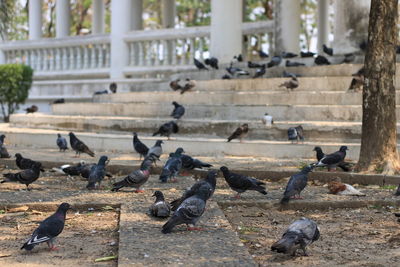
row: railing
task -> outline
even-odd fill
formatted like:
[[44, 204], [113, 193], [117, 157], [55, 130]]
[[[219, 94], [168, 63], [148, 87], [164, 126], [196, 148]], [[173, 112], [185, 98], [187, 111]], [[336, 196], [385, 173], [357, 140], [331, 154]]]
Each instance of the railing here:
[[[124, 39], [129, 48], [128, 73], [141, 72], [147, 72], [151, 69], [165, 70], [169, 70], [168, 66], [177, 66], [192, 65], [194, 57], [201, 59], [208, 56], [208, 48], [210, 44], [210, 26], [204, 26], [202, 27], [194, 27], [179, 29], [167, 29], [148, 31], [136, 31], [128, 33]], [[272, 48], [272, 43], [273, 21], [263, 22], [243, 23], [244, 49], [245, 57], [250, 59], [254, 58], [255, 50], [259, 50], [264, 43], [268, 42], [268, 46]]]
[[[5, 63], [23, 63], [31, 66], [35, 71], [35, 77], [47, 79], [58, 76], [64, 77], [71, 76], [76, 76], [88, 78], [103, 77], [108, 77], [110, 70], [110, 35], [90, 35], [53, 39], [45, 38], [37, 40], [15, 41], [0, 43], [0, 49], [4, 55]], [[177, 29], [171, 29], [136, 31], [128, 33], [124, 38], [129, 50], [128, 64], [124, 71], [126, 75], [139, 76], [143, 74], [165, 73], [193, 67], [193, 57], [203, 59], [209, 56], [210, 36], [210, 26]], [[263, 44], [268, 43], [272, 47], [273, 20], [265, 22], [243, 23], [243, 55], [249, 59], [253, 59]]]
[[0, 48], [3, 52], [5, 57], [5, 63], [23, 63], [29, 65], [35, 70], [35, 74], [43, 72], [55, 72], [78, 71], [106, 69], [110, 68], [110, 40], [108, 35], [99, 35], [95, 36], [81, 36], [58, 39], [47, 39], [19, 41], [13, 41], [1, 44]]

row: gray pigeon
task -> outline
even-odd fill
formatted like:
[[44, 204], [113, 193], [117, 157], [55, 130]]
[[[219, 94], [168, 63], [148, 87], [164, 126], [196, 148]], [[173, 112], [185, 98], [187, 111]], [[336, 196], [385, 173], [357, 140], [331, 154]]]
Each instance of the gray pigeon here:
[[29, 168], [17, 173], [8, 173], [4, 174], [5, 180], [1, 181], [0, 183], [9, 182], [18, 182], [22, 184], [26, 184], [27, 190], [30, 190], [29, 185], [34, 182], [38, 179], [40, 175], [41, 167], [42, 166], [40, 162], [36, 162]]
[[163, 193], [160, 191], [155, 191], [153, 195], [154, 197], [155, 195], [156, 199], [154, 203], [151, 206], [149, 210], [150, 210], [150, 214], [155, 217], [165, 218], [169, 217], [171, 209], [169, 203], [165, 201], [165, 199]]
[[150, 169], [153, 162], [154, 161], [147, 159], [149, 158], [145, 158], [139, 170], [136, 170], [132, 172], [122, 180], [119, 182], [113, 184], [113, 188], [112, 191], [117, 191], [122, 188], [125, 187], [132, 187], [136, 188], [136, 193], [143, 192], [145, 192], [139, 188], [143, 185], [143, 184], [147, 182], [150, 175]]
[[181, 153], [185, 151], [182, 150], [184, 149], [180, 150], [175, 153], [171, 153], [170, 156], [164, 166], [161, 173], [159, 178], [162, 183], [166, 183], [169, 179], [173, 182], [177, 181], [176, 180], [175, 176], [176, 177], [180, 171], [182, 167], [182, 164]]
[[[163, 225], [162, 229], [162, 233], [166, 234], [171, 232], [174, 227], [181, 224], [191, 225], [195, 225], [204, 212], [206, 205], [206, 200], [210, 193], [210, 188], [202, 187], [196, 194], [186, 199], [181, 203], [167, 223]], [[199, 228], [189, 227], [188, 226], [188, 230], [200, 230]]]
[[285, 66], [288, 67], [292, 67], [305, 66], [305, 65], [304, 63], [296, 62], [288, 60], [286, 60]]
[[296, 77], [292, 77], [291, 80], [287, 81], [286, 81], [278, 86], [280, 87], [284, 87], [288, 90], [292, 90], [298, 87], [299, 85], [299, 83]]
[[29, 251], [33, 249], [35, 245], [45, 242], [47, 242], [50, 250], [54, 250], [58, 249], [54, 245], [54, 240], [63, 230], [68, 209], [70, 209], [70, 205], [67, 203], [62, 203], [54, 214], [42, 221], [37, 229], [35, 230], [30, 238], [21, 248]]
[[172, 104], [174, 105], [174, 109], [170, 116], [171, 116], [176, 119], [180, 119], [184, 114], [185, 112], [185, 108], [181, 105], [179, 104], [175, 101], [173, 101]]
[[106, 167], [106, 162], [108, 161], [108, 157], [106, 156], [101, 156], [99, 160], [97, 165], [94, 165], [91, 169], [86, 188], [90, 190], [95, 189], [95, 186], [97, 182], [100, 187], [101, 182], [106, 174], [105, 165]]
[[207, 163], [205, 163], [188, 155], [182, 154], [183, 153], [183, 149], [182, 148], [178, 148], [175, 152], [175, 154], [178, 153], [181, 155], [182, 164], [182, 168], [186, 170], [192, 170], [196, 168], [201, 169], [204, 167], [207, 168], [212, 167], [212, 165]]
[[278, 56], [274, 56], [270, 59], [272, 60], [267, 64], [268, 69], [269, 68], [280, 65], [280, 64], [282, 61], [282, 57]]
[[304, 217], [298, 220], [297, 220], [291, 224], [285, 232], [280, 240], [276, 242], [271, 246], [271, 250], [280, 253], [290, 254], [295, 256], [297, 249], [303, 250], [303, 255], [307, 257], [306, 247], [310, 244], [319, 239], [320, 235], [320, 231], [318, 225], [312, 220]]
[[133, 135], [134, 135], [133, 139], [133, 143], [134, 149], [136, 152], [140, 154], [140, 160], [142, 156], [145, 157], [148, 153], [149, 149], [145, 144], [140, 141], [136, 132], [134, 132]]
[[4, 142], [5, 136], [4, 134], [0, 136], [0, 158], [10, 158], [11, 156], [8, 152], [6, 148]]
[[65, 138], [60, 135], [62, 134], [57, 134], [58, 137], [57, 138], [56, 142], [60, 152], [62, 151], [65, 152], [68, 148], [67, 142]]
[[234, 197], [236, 198], [240, 198], [240, 194], [248, 190], [254, 190], [259, 192], [265, 195], [267, 194], [265, 186], [265, 183], [257, 180], [257, 179], [234, 173], [230, 172], [228, 168], [224, 166], [223, 165], [220, 169], [223, 173], [223, 175], [226, 181], [232, 190], [236, 191], [237, 193], [238, 194]]
[[216, 181], [217, 171], [213, 170], [209, 170], [207, 174], [207, 177], [203, 180], [198, 181], [187, 190], [185, 191], [181, 197], [171, 202], [172, 210], [175, 211], [181, 204], [184, 200], [196, 194], [201, 188], [205, 187], [210, 189], [209, 192], [210, 193], [207, 197], [206, 200], [208, 200], [213, 194], [215, 190], [216, 186]]
[[295, 140], [297, 143], [300, 139], [303, 143], [304, 141], [304, 134], [303, 127], [300, 125], [296, 127], [290, 127], [288, 130], [288, 140], [292, 141], [293, 144]]
[[312, 171], [314, 167], [310, 166], [306, 166], [298, 173], [291, 176], [290, 180], [289, 180], [284, 193], [284, 197], [282, 199], [280, 203], [283, 204], [287, 204], [292, 197], [299, 198], [300, 198], [300, 194], [303, 189], [307, 186], [308, 177], [308, 173]]
[[348, 150], [347, 146], [341, 146], [339, 150], [331, 154], [325, 155], [319, 162], [315, 164], [315, 167], [327, 166], [329, 169], [333, 169], [339, 164], [343, 162], [346, 156], [346, 150]]
[[157, 140], [154, 146], [150, 148], [146, 156], [152, 155], [158, 159], [159, 161], [161, 154], [162, 156], [163, 150], [161, 144], [165, 143], [161, 140]]

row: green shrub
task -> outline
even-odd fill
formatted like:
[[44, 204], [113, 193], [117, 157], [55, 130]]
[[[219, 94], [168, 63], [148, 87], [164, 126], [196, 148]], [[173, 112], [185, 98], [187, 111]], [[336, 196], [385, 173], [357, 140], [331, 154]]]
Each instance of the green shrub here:
[[20, 104], [23, 104], [28, 97], [32, 82], [33, 71], [31, 67], [25, 65], [19, 64], [4, 64], [0, 66], [0, 103], [3, 116], [5, 122], [8, 122], [10, 115], [14, 113], [18, 109]]

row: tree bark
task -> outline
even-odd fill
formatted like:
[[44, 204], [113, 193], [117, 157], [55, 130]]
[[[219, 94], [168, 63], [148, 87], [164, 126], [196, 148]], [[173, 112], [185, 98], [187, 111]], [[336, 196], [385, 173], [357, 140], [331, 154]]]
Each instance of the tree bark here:
[[398, 0], [372, 0], [369, 19], [368, 38], [368, 45], [365, 58], [365, 78], [363, 90], [363, 104], [362, 135], [359, 161], [355, 170], [371, 172], [375, 171], [382, 172], [386, 174], [392, 174], [400, 171], [400, 163], [397, 148], [396, 107], [396, 93], [394, 85], [396, 66], [396, 48], [398, 31], [397, 24]]

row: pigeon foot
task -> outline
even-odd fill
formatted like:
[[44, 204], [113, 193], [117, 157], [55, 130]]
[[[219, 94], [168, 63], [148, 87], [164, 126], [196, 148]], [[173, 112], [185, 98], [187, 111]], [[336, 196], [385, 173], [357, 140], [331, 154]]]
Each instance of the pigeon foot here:
[[205, 229], [198, 227], [187, 227], [187, 230], [190, 231], [202, 231]]
[[142, 189], [137, 189], [136, 188], [135, 193], [144, 193], [144, 190]]

